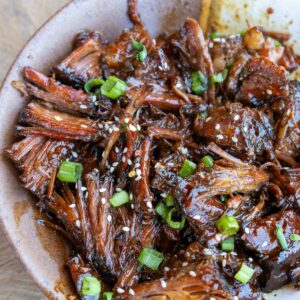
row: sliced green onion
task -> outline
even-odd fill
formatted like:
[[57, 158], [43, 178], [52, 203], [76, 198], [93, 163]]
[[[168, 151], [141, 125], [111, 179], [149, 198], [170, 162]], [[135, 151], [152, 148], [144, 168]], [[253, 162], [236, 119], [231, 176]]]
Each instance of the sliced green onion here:
[[243, 29], [240, 33], [240, 36], [243, 37], [244, 37], [247, 31], [246, 28], [244, 31]]
[[213, 158], [209, 155], [207, 155], [201, 158], [201, 162], [208, 168], [212, 168], [214, 163], [214, 162]]
[[210, 35], [213, 40], [221, 37], [220, 33], [218, 32], [214, 32], [210, 34]]
[[224, 203], [226, 203], [228, 199], [228, 195], [220, 195], [220, 201]]
[[167, 207], [173, 207], [175, 202], [175, 200], [173, 196], [171, 195], [167, 195], [166, 200], [165, 198], [165, 203]]
[[113, 197], [109, 199], [109, 203], [110, 202], [112, 206], [117, 207], [118, 207], [124, 204], [129, 202], [130, 198], [128, 192], [124, 191], [116, 192], [113, 196]]
[[288, 245], [284, 235], [281, 227], [277, 227], [275, 232], [276, 234], [276, 236], [282, 248], [283, 250], [284, 248], [284, 250], [288, 248]]
[[137, 272], [139, 272], [144, 268], [144, 264], [140, 263], [139, 263], [137, 267]]
[[116, 99], [121, 96], [125, 93], [127, 86], [125, 82], [114, 76], [109, 76], [107, 80], [105, 82], [101, 87], [101, 94], [111, 99]]
[[138, 54], [136, 55], [136, 59], [141, 62], [145, 60], [147, 56], [147, 51], [146, 47], [142, 44], [134, 40], [133, 39], [132, 44], [133, 48], [137, 51], [138, 51]]
[[174, 229], [182, 229], [184, 227], [186, 219], [182, 216], [181, 215], [181, 219], [178, 223], [178, 221], [173, 221], [173, 216], [176, 212], [176, 210], [177, 209], [173, 208], [168, 212], [166, 219], [166, 224], [167, 222], [168, 226]]
[[100, 282], [97, 278], [93, 277], [84, 277], [82, 283], [81, 292], [83, 296], [97, 296], [100, 294], [101, 290], [101, 286]]
[[227, 77], [228, 73], [228, 69], [227, 68], [225, 69], [220, 73], [213, 75], [210, 79], [210, 86], [212, 87], [217, 83], [223, 83]]
[[295, 241], [300, 241], [300, 235], [298, 234], [291, 234], [290, 236], [290, 240]]
[[230, 216], [226, 215], [228, 216], [224, 216], [217, 220], [216, 225], [217, 229], [224, 235], [232, 235], [239, 231], [239, 225], [235, 217], [234, 216]]
[[59, 171], [57, 176], [59, 180], [63, 182], [67, 182], [76, 183], [81, 176], [83, 171], [83, 167], [81, 163], [77, 163], [69, 161], [64, 161], [60, 166]]
[[160, 265], [164, 258], [163, 254], [151, 248], [150, 248], [144, 247], [146, 248], [143, 248], [139, 256], [138, 257], [138, 261], [142, 264], [153, 270], [158, 270], [159, 265]]
[[253, 268], [249, 267], [244, 263], [243, 263], [238, 273], [235, 274], [234, 278], [242, 283], [246, 283], [250, 280], [253, 275], [255, 271]]
[[280, 41], [276, 40], [274, 40], [274, 44], [276, 48], [277, 48], [282, 46], [282, 43]]
[[[96, 95], [100, 94], [100, 86], [102, 86], [105, 82], [106, 81], [100, 78], [93, 78], [86, 82], [84, 86], [84, 89], [86, 93], [92, 93]], [[93, 91], [94, 89], [94, 93]]]
[[230, 237], [223, 241], [222, 241], [221, 245], [221, 249], [224, 251], [233, 251], [234, 249], [234, 238], [235, 237], [231, 236]]
[[185, 160], [182, 167], [181, 168], [179, 172], [179, 176], [185, 178], [190, 176], [194, 173], [196, 168], [196, 164], [193, 162], [189, 160]]
[[194, 72], [192, 73], [190, 78], [191, 82], [191, 89], [195, 94], [200, 95], [204, 93], [208, 88], [208, 80], [206, 76], [199, 70], [200, 71]]
[[155, 212], [164, 219], [166, 219], [168, 213], [168, 209], [165, 204], [161, 201], [156, 205], [155, 210]]
[[103, 295], [103, 300], [112, 300], [113, 298], [114, 293], [112, 292], [104, 292]]

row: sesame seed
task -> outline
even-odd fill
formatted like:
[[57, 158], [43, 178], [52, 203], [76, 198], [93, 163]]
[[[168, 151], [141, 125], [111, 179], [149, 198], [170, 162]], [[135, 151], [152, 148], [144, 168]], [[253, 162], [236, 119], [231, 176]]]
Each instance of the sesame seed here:
[[183, 262], [182, 265], [184, 267], [188, 265], [188, 262]]
[[124, 121], [127, 125], [129, 122], [129, 118], [125, 118]]
[[221, 135], [216, 135], [217, 138], [221, 140], [225, 137], [224, 136], [220, 134]]
[[152, 208], [152, 203], [149, 201], [147, 201], [147, 206], [148, 208]]
[[141, 129], [141, 127], [138, 123], [137, 125], [137, 130], [140, 131]]
[[58, 116], [54, 116], [54, 119], [58, 121], [62, 121], [63, 119], [62, 118]]
[[74, 151], [73, 150], [72, 155], [74, 158], [78, 158], [78, 154]]
[[98, 127], [101, 129], [103, 129], [103, 124], [99, 123], [101, 124], [98, 124]]
[[100, 188], [99, 191], [101, 193], [105, 192], [107, 189], [105, 188]]
[[123, 190], [120, 188], [116, 188], [116, 190], [117, 192], [121, 192]]
[[238, 139], [236, 137], [232, 137], [232, 141], [236, 143], [238, 142]]
[[244, 132], [247, 132], [248, 130], [247, 126], [244, 126], [243, 128]]
[[188, 149], [184, 147], [181, 147], [181, 151], [183, 154], [187, 154], [188, 153]]
[[203, 251], [204, 254], [207, 255], [212, 255], [212, 251], [209, 249], [205, 248]]
[[140, 163], [136, 163], [135, 166], [135, 168], [139, 168], [140, 167]]
[[251, 257], [250, 256], [248, 260], [250, 261], [248, 262], [253, 262], [253, 258]]
[[129, 130], [133, 132], [137, 131], [137, 129], [134, 125], [130, 124], [129, 125]]
[[217, 300], [213, 297], [210, 297], [210, 300]]
[[134, 209], [134, 204], [131, 204], [131, 209]]
[[81, 223], [80, 220], [76, 220], [75, 223], [76, 226], [79, 227], [80, 227]]
[[160, 279], [162, 288], [166, 288], [167, 286], [166, 280], [165, 282], [163, 279]]
[[131, 192], [129, 195], [130, 200], [133, 200], [133, 194]]
[[139, 176], [135, 178], [135, 181], [138, 181], [142, 179], [143, 178]]
[[209, 117], [204, 121], [207, 122], [211, 120], [213, 118]]
[[108, 124], [105, 123], [104, 127], [107, 131], [109, 128]]
[[128, 149], [126, 146], [123, 151], [124, 154], [127, 153]]
[[118, 147], [115, 147], [115, 152], [118, 153], [120, 152], [118, 151], [120, 151]]
[[87, 187], [83, 187], [85, 186], [81, 187], [81, 191], [87, 191]]
[[230, 253], [230, 254], [234, 256], [237, 256], [237, 253], [233, 251]]
[[135, 294], [134, 290], [131, 288], [129, 290], [129, 294], [134, 296]]
[[195, 277], [198, 275], [193, 271], [190, 271], [189, 274], [190, 276]]
[[106, 202], [106, 198], [101, 198], [102, 205], [103, 204], [107, 203]]
[[125, 162], [126, 161], [126, 157], [124, 155], [122, 158], [122, 162]]
[[88, 128], [88, 126], [84, 124], [81, 124], [80, 127], [84, 128]]
[[135, 177], [136, 176], [136, 172], [133, 170], [129, 172], [128, 175], [130, 178]]
[[193, 216], [193, 219], [198, 220], [200, 220], [201, 216], [200, 218], [200, 215], [197, 215]]
[[125, 291], [125, 290], [121, 288], [117, 288], [117, 292], [120, 294], [124, 293]]
[[110, 134], [113, 132], [112, 128], [109, 128], [108, 131]]
[[220, 234], [216, 234], [215, 237], [216, 241], [220, 242], [221, 240], [221, 235]]
[[166, 198], [167, 196], [167, 194], [166, 193], [162, 193], [159, 195], [163, 198]]
[[118, 132], [120, 129], [118, 127], [114, 126], [113, 129], [113, 131]]
[[208, 46], [210, 47], [208, 48], [213, 48], [214, 46], [213, 42], [210, 42]]
[[142, 171], [140, 169], [136, 169], [136, 173], [139, 177], [140, 176], [142, 175]]
[[272, 95], [272, 90], [268, 89], [266, 91], [268, 95]]
[[246, 227], [244, 230], [246, 234], [249, 234], [250, 233], [250, 229]]
[[227, 262], [226, 259], [223, 259], [222, 262], [222, 266], [225, 267], [226, 267]]
[[218, 130], [221, 128], [220, 124], [216, 124], [215, 129]]
[[115, 121], [119, 121], [119, 118], [116, 116], [114, 116]]
[[87, 106], [82, 104], [81, 106], [80, 104], [80, 108], [83, 109], [87, 109]]
[[168, 267], [164, 267], [164, 271], [168, 272], [169, 270], [170, 272], [170, 268]]
[[122, 228], [124, 230], [122, 231], [129, 232], [130, 230], [130, 228], [126, 226]]
[[118, 166], [119, 163], [117, 162], [115, 162], [111, 165], [114, 167]]
[[115, 169], [114, 167], [111, 167], [109, 171], [111, 173], [113, 173]]
[[266, 241], [262, 244], [262, 248], [266, 246], [267, 246], [268, 243]]
[[128, 158], [127, 162], [130, 167], [132, 165], [132, 161], [129, 159]]
[[110, 215], [107, 216], [107, 221], [110, 222], [112, 221], [112, 216]]
[[70, 204], [69, 207], [71, 208], [75, 208], [76, 206], [76, 204]]
[[237, 121], [240, 119], [240, 116], [236, 114], [234, 117], [234, 120]]

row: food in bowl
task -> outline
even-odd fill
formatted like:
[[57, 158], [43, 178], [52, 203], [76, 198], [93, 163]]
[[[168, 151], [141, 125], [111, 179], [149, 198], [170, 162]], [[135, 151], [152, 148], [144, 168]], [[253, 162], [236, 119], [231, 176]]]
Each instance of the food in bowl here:
[[124, 31], [116, 41], [108, 43], [96, 32], [81, 32], [75, 38], [73, 51], [46, 76], [33, 68], [25, 67], [23, 71], [24, 82], [14, 82], [15, 87], [30, 98], [20, 115], [16, 131], [20, 139], [6, 149], [6, 153], [20, 170], [22, 184], [38, 198], [37, 206], [47, 212], [49, 218], [40, 223], [60, 231], [74, 244], [74, 251], [67, 263], [79, 296], [83, 299], [210, 299], [258, 299], [262, 291], [272, 291], [292, 281], [299, 287], [300, 271], [299, 160], [299, 82], [289, 80], [288, 73], [297, 68], [300, 59], [284, 43], [285, 36], [254, 27], [233, 36], [220, 36], [214, 32], [204, 36], [198, 22], [188, 18], [178, 32], [153, 39], [144, 28], [136, 10], [136, 1], [129, 1], [129, 15], [134, 25], [132, 29]]

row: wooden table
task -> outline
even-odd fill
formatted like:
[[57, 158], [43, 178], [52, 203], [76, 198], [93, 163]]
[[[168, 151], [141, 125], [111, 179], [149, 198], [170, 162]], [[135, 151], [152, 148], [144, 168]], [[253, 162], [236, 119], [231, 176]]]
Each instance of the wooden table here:
[[[1, 83], [9, 67], [22, 47], [34, 32], [56, 11], [70, 0], [0, 0], [0, 81]], [[34, 284], [28, 274], [25, 272], [23, 267], [16, 257], [0, 228], [0, 300], [29, 300], [46, 299]]]

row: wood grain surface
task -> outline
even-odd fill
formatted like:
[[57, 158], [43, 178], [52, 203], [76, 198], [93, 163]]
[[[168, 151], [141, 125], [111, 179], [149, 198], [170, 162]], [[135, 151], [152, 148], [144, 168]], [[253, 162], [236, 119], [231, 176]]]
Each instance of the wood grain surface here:
[[[0, 0], [0, 83], [2, 81], [11, 64], [18, 53], [33, 33], [52, 15], [70, 0]], [[1, 229], [0, 230], [0, 299], [7, 300], [29, 300], [46, 299], [34, 284], [29, 276], [25, 271], [23, 267], [16, 257]]]

